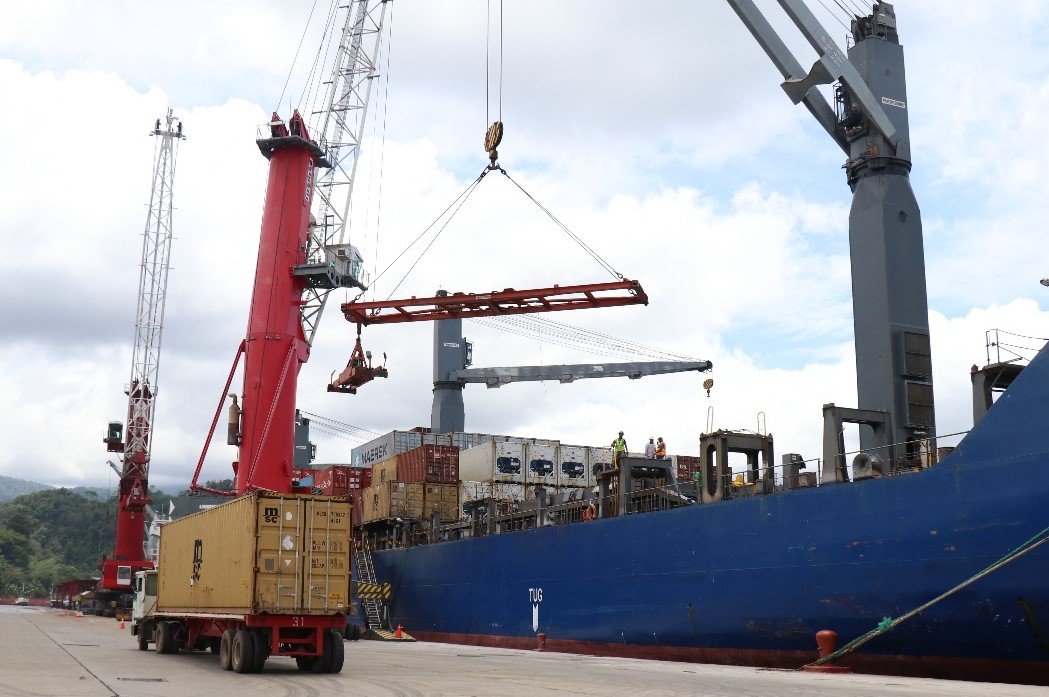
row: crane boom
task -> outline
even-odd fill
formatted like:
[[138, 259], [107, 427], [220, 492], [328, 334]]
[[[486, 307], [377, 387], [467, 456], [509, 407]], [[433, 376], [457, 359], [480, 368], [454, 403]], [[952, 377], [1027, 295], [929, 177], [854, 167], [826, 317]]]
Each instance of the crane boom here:
[[388, 0], [352, 0], [348, 4], [345, 22], [337, 46], [323, 106], [317, 113], [320, 122], [311, 129], [316, 140], [323, 145], [331, 167], [319, 173], [314, 186], [314, 224], [308, 237], [305, 262], [295, 268], [294, 273], [307, 279], [300, 315], [306, 341], [312, 345], [330, 290], [342, 287], [367, 288], [362, 259], [356, 247], [347, 242], [351, 199], [373, 82], [378, 73], [376, 63]]
[[381, 301], [344, 303], [341, 308], [347, 321], [364, 325], [516, 314], [630, 305], [648, 303], [648, 297], [639, 282], [627, 279], [612, 282], [522, 290], [508, 289], [486, 293], [440, 293], [432, 297]]
[[102, 560], [102, 587], [111, 590], [129, 590], [134, 571], [153, 566], [145, 557], [143, 549], [145, 522], [144, 510], [148, 503], [148, 475], [159, 371], [160, 353], [172, 237], [172, 197], [178, 142], [184, 139], [182, 125], [169, 108], [163, 123], [158, 118], [150, 135], [157, 137], [151, 198], [143, 239], [131, 374], [126, 392], [128, 396], [126, 433], [121, 434], [120, 422], [111, 422], [106, 437], [107, 451], [122, 453], [114, 551], [112, 558]]

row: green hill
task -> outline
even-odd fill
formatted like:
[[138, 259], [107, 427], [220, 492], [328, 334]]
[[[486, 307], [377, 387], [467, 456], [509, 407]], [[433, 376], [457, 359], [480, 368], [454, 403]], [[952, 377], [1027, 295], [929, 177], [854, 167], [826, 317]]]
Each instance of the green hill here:
[[47, 485], [29, 481], [0, 475], [0, 504], [9, 501], [23, 495], [33, 493], [39, 491], [54, 488]]

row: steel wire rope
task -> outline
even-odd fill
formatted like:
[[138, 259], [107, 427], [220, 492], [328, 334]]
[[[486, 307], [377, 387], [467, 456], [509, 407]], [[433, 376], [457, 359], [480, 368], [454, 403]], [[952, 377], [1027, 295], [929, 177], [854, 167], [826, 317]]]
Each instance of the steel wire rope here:
[[854, 12], [852, 13], [854, 17], [859, 18], [864, 16], [866, 11], [860, 4], [857, 0], [848, 0], [849, 5], [853, 8]]
[[[313, 62], [305, 80], [299, 103], [304, 105], [309, 104], [307, 116], [317, 120], [324, 115], [318, 108], [318, 103], [321, 99], [323, 78], [318, 78], [318, 67], [326, 66], [331, 48], [332, 40], [328, 37], [332, 36], [335, 19], [337, 14], [339, 0], [332, 0], [319, 44], [314, 56]], [[325, 134], [316, 132], [317, 128], [322, 123], [310, 119], [309, 128], [315, 139], [322, 138]]]
[[664, 351], [659, 349], [613, 336], [554, 321], [546, 318], [538, 317], [520, 317], [526, 323], [541, 323], [557, 329], [572, 332], [581, 337], [581, 341], [588, 343], [598, 343], [605, 344], [612, 342], [637, 350], [640, 354], [665, 356], [673, 359], [694, 361], [696, 358]]
[[522, 192], [530, 200], [542, 211], [559, 227], [603, 268], [615, 278], [620, 279], [624, 278], [623, 274], [618, 272], [595, 251], [573, 232], [527, 191], [501, 167], [497, 169]]
[[595, 343], [591, 346], [582, 347], [576, 342], [558, 337], [552, 337], [546, 334], [540, 335], [521, 328], [513, 328], [497, 323], [480, 320], [471, 320], [497, 330], [527, 338], [535, 338], [547, 343], [573, 349], [584, 348], [592, 354], [600, 355], [631, 360], [641, 357], [654, 358], [666, 358], [658, 353], [650, 354], [640, 354], [635, 351], [602, 343]]
[[[551, 322], [541, 331], [534, 328], [531, 320], [506, 317], [492, 320], [470, 320], [492, 328], [528, 338], [536, 338], [569, 348], [584, 349], [604, 355], [623, 356], [629, 358], [646, 358], [660, 360], [685, 361], [698, 362], [698, 358], [671, 353], [655, 348], [605, 335]], [[516, 328], [511, 329], [507, 324]]]
[[[825, 0], [818, 0], [820, 4], [828, 13], [832, 17], [848, 31], [850, 27], [844, 23], [826, 3]], [[840, 4], [835, 0], [835, 4], [838, 4], [839, 9], [841, 9]]]
[[[455, 209], [422, 251], [405, 274], [391, 291], [386, 300], [390, 299], [425, 254], [432, 246], [440, 235], [476, 188], [488, 171], [487, 167], [479, 176], [468, 185], [466, 189], [462, 192], [413, 240], [396, 256], [376, 278], [375, 281], [382, 277], [395, 264], [436, 225], [440, 222], [449, 211], [455, 206]], [[357, 299], [364, 293], [358, 293]]]
[[346, 432], [359, 432], [369, 437], [375, 437], [382, 434], [367, 429], [342, 422], [317, 414], [303, 410], [299, 410], [301, 414], [311, 418], [311, 423], [315, 421], [324, 422], [332, 425], [333, 428], [338, 428], [342, 429]]
[[947, 598], [1049, 541], [1049, 526], [1034, 535], [1016, 548], [982, 570], [948, 590], [918, 607], [896, 618], [886, 617], [873, 629], [851, 641], [840, 649], [805, 666], [816, 666], [824, 664], [853, 651], [877, 636], [886, 633], [905, 621], [919, 614], [933, 605]]
[[[383, 112], [380, 147], [379, 148], [380, 154], [378, 166], [378, 187], [375, 229], [375, 247], [373, 257], [373, 271], [378, 269], [379, 232], [381, 227], [382, 203], [382, 193], [384, 180], [385, 140], [387, 125], [389, 96], [390, 72], [393, 37], [393, 6], [392, 3], [389, 7], [389, 29], [386, 54], [385, 52], [386, 64], [383, 98]], [[375, 294], [375, 283], [381, 275], [380, 273], [369, 285], [374, 300]], [[361, 292], [355, 297], [359, 298], [364, 294]], [[379, 39], [380, 47], [382, 38], [380, 35]], [[373, 138], [375, 125], [373, 120]], [[371, 180], [369, 180], [369, 193], [371, 185]], [[367, 237], [365, 233], [365, 240], [367, 243]]]
[[298, 45], [294, 54], [291, 67], [289, 69], [287, 77], [277, 102], [278, 110], [291, 79], [292, 74], [308, 30], [309, 25], [316, 7], [318, 0], [314, 0], [308, 18]]

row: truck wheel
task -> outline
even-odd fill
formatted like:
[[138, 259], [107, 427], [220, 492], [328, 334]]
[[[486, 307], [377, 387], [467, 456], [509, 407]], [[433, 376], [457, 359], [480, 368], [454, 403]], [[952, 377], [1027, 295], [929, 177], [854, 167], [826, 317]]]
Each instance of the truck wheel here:
[[312, 667], [312, 671], [316, 673], [325, 673], [330, 672], [330, 668], [332, 661], [332, 648], [335, 642], [331, 640], [331, 635], [329, 630], [324, 630], [321, 635], [323, 644], [321, 654], [315, 658], [316, 660]]
[[220, 653], [220, 649], [221, 641], [220, 637], [209, 637], [209, 650], [212, 655], [217, 655]]
[[330, 662], [327, 672], [336, 674], [341, 672], [344, 664], [344, 655], [345, 649], [342, 636], [335, 630], [328, 630], [326, 639], [328, 644], [330, 644]]
[[157, 654], [167, 654], [172, 653], [173, 645], [172, 627], [170, 623], [165, 621], [159, 621], [156, 625], [155, 647]]
[[138, 648], [140, 651], [144, 651], [148, 650], [149, 641], [153, 631], [152, 623], [144, 622], [138, 626]]
[[264, 664], [269, 654], [269, 646], [267, 640], [267, 635], [261, 630], [250, 631], [253, 639], [254, 661], [252, 668], [250, 672], [255, 673], [261, 672]]
[[250, 672], [254, 664], [254, 642], [249, 631], [244, 629], [236, 630], [233, 638], [232, 647], [231, 663], [233, 671], [241, 674]]
[[227, 629], [223, 633], [220, 640], [219, 656], [221, 670], [228, 671], [232, 669], [232, 646], [235, 630], [231, 629]]
[[318, 656], [296, 656], [295, 659], [297, 667], [301, 671], [312, 671], [314, 664], [317, 662]]

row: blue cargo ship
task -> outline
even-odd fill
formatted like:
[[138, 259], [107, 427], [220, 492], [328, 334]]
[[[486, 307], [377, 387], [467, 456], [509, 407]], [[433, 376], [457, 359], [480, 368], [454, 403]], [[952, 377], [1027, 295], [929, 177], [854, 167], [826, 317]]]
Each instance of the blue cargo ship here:
[[[728, 1], [786, 79], [782, 86], [794, 103], [803, 103], [846, 155], [846, 178], [854, 197], [849, 223], [858, 408], [825, 405], [822, 469], [819, 486], [807, 486], [790, 457], [775, 475], [771, 437], [750, 437], [746, 470], [737, 481], [728, 469], [726, 450], [748, 439], [745, 433], [720, 433], [701, 436], [702, 483], [675, 483], [672, 471], [635, 473], [631, 460], [599, 476], [598, 515], [578, 515], [593, 497], [545, 499], [531, 511], [497, 511], [492, 501], [465, 522], [416, 521], [416, 527], [365, 531], [379, 547], [372, 556], [377, 576], [394, 584], [389, 619], [421, 639], [531, 649], [542, 641], [551, 650], [797, 669], [817, 659], [815, 633], [832, 629], [843, 644], [880, 627], [873, 639], [838, 661], [867, 672], [1049, 684], [1049, 440], [1049, 349], [1045, 348], [1023, 369], [1005, 363], [973, 371], [975, 425], [953, 451], [938, 457], [921, 216], [908, 180], [911, 166], [904, 63], [893, 5], [873, 2], [870, 16], [854, 16], [847, 56], [800, 2], [781, 3], [820, 57], [808, 74], [751, 0]], [[844, 423], [859, 424], [860, 452], [848, 473], [840, 434]], [[435, 401], [439, 385], [462, 403], [456, 382], [435, 374]], [[832, 84], [833, 105], [813, 87]], [[450, 410], [450, 398], [434, 407], [434, 415]], [[434, 424], [437, 433], [459, 430]]]
[[[376, 551], [373, 556], [377, 576], [393, 582], [396, 591], [389, 606], [391, 620], [425, 640], [535, 649], [541, 632], [549, 649], [585, 653], [797, 668], [816, 659], [814, 634], [822, 629], [834, 629], [844, 642], [868, 632], [886, 617], [896, 618], [973, 576], [1049, 527], [1049, 350], [1044, 348], [950, 455], [931, 468], [854, 481], [501, 534]], [[1043, 544], [877, 638], [841, 661], [861, 671], [1049, 684], [1049, 546]]]

